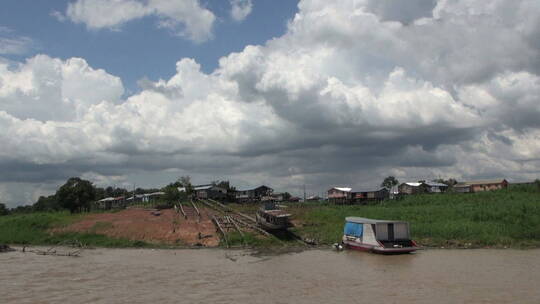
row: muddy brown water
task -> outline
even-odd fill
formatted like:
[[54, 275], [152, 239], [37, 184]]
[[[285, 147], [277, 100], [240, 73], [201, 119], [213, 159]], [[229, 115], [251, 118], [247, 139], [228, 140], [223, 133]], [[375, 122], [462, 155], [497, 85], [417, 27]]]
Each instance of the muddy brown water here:
[[384, 256], [352, 251], [336, 252], [329, 250], [314, 250], [270, 256], [254, 256], [250, 252], [215, 249], [187, 250], [115, 249], [84, 250], [79, 258], [43, 256], [31, 253], [13, 252], [0, 254], [0, 303], [366, 303], [370, 302], [389, 303], [540, 303], [540, 250], [425, 250], [411, 255]]

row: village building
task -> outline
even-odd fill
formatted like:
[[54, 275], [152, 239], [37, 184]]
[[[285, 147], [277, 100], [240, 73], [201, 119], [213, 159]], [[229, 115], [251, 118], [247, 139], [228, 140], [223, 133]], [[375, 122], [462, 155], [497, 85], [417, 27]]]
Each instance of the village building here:
[[426, 185], [421, 182], [406, 182], [404, 183], [403, 183], [398, 186], [398, 190], [400, 194], [406, 194], [410, 195], [415, 194], [426, 193], [427, 191], [427, 185]]
[[449, 187], [447, 184], [434, 182], [428, 181], [429, 182], [424, 182], [422, 183], [426, 186], [425, 188], [428, 193], [440, 193], [445, 192], [448, 188]]
[[342, 204], [350, 202], [352, 198], [353, 193], [352, 192], [352, 188], [346, 187], [333, 187], [327, 191], [328, 195], [328, 198], [329, 202], [337, 204]]
[[508, 182], [504, 179], [495, 179], [493, 180], [482, 180], [463, 182], [457, 184], [453, 187], [456, 192], [463, 193], [471, 193], [494, 190], [503, 189], [508, 187]]
[[206, 184], [208, 185], [202, 185], [194, 186], [193, 189], [195, 196], [199, 199], [205, 199], [222, 200], [227, 198], [227, 189], [211, 184]]
[[353, 202], [357, 203], [361, 203], [369, 201], [381, 201], [389, 198], [389, 191], [385, 188], [381, 188], [383, 189], [375, 190], [371, 190], [353, 191], [352, 200]]
[[164, 195], [165, 195], [165, 192], [152, 192], [154, 193], [137, 194], [126, 199], [127, 204], [128, 203], [134, 203], [139, 202], [146, 203], [154, 201], [160, 198]]
[[429, 181], [421, 181], [417, 182], [409, 182], [403, 183], [398, 186], [398, 192], [401, 194], [410, 194], [431, 193], [440, 193], [444, 192], [448, 189], [448, 185], [441, 183]]
[[285, 192], [281, 192], [279, 193], [272, 193], [272, 194], [268, 196], [264, 196], [260, 199], [265, 200], [270, 200], [276, 202], [282, 202], [289, 201], [291, 197], [291, 196], [289, 193]]
[[96, 208], [105, 210], [112, 209], [125, 208], [126, 206], [126, 198], [123, 196], [119, 197], [109, 197], [99, 200], [94, 203], [94, 205]]
[[240, 190], [236, 191], [235, 197], [238, 203], [239, 202], [243, 202], [258, 201], [262, 200], [263, 197], [272, 197], [273, 191], [273, 189], [264, 185], [263, 185], [256, 188], [244, 190]]
[[307, 196], [306, 201], [320, 201], [323, 199], [319, 196], [317, 195], [313, 195], [308, 197]]

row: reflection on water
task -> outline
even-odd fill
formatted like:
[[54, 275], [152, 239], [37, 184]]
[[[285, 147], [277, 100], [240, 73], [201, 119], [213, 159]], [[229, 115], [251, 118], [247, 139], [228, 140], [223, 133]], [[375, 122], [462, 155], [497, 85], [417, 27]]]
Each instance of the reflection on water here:
[[323, 250], [314, 250], [275, 256], [257, 257], [246, 251], [228, 251], [216, 249], [186, 250], [99, 249], [84, 251], [80, 258], [46, 256], [17, 252], [0, 254], [0, 302], [5, 303], [254, 303], [364, 303], [372, 301], [389, 303], [540, 303], [538, 284], [540, 280], [540, 250], [428, 250], [409, 255], [385, 256], [352, 251], [338, 252]]

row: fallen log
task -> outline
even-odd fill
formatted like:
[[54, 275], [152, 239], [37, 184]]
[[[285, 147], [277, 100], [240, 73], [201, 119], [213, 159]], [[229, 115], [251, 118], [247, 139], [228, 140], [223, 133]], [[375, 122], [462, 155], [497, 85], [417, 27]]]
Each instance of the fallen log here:
[[0, 253], [8, 252], [13, 251], [14, 251], [16, 250], [12, 248], [5, 244], [0, 244]]

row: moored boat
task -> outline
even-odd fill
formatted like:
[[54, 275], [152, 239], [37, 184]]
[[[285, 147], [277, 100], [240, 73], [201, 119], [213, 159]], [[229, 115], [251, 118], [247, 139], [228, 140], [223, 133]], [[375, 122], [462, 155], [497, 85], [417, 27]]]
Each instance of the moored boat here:
[[256, 212], [256, 220], [259, 225], [263, 228], [267, 230], [284, 230], [291, 226], [289, 219], [291, 215], [283, 210], [279, 209], [274, 202], [265, 202], [261, 208]]
[[379, 220], [357, 217], [346, 217], [346, 220], [342, 242], [348, 248], [357, 250], [368, 251], [376, 253], [389, 254], [408, 253], [413, 252], [419, 249], [417, 245], [410, 237], [409, 223], [402, 221]]

